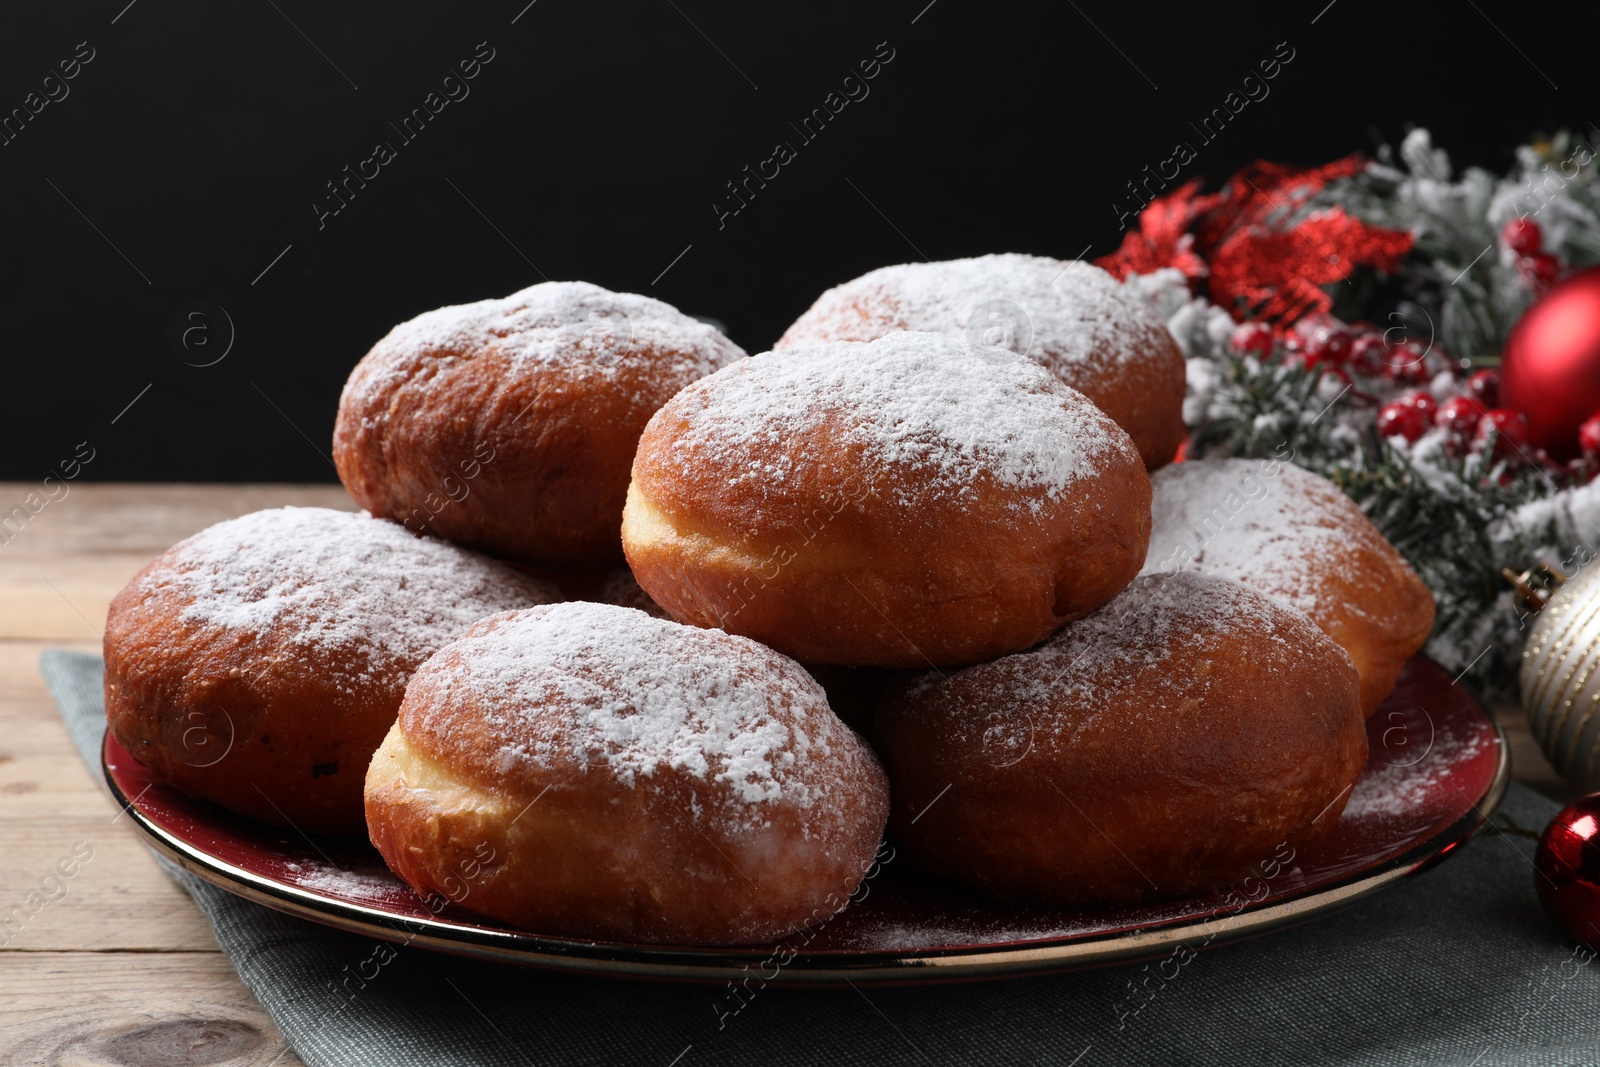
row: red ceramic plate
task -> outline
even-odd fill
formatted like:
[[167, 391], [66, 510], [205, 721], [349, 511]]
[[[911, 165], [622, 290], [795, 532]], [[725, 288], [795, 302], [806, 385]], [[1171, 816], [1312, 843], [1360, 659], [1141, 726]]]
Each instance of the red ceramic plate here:
[[831, 921], [773, 944], [732, 949], [581, 941], [509, 929], [442, 899], [425, 903], [387, 871], [366, 841], [301, 836], [254, 822], [163, 787], [107, 735], [103, 757], [106, 780], [135, 827], [158, 851], [214, 885], [279, 910], [347, 931], [468, 956], [613, 976], [720, 981], [781, 969], [788, 981], [805, 983], [946, 981], [1060, 970], [1166, 954], [1182, 943], [1198, 948], [1294, 924], [1351, 903], [1443, 859], [1479, 829], [1503, 797], [1509, 778], [1508, 752], [1496, 722], [1438, 666], [1420, 657], [1410, 661], [1393, 695], [1369, 720], [1370, 759], [1335, 827], [1311, 847], [1263, 856], [1258, 875], [1227, 891], [1135, 907], [1059, 910], [1005, 906], [930, 875], [886, 846], [853, 905]]

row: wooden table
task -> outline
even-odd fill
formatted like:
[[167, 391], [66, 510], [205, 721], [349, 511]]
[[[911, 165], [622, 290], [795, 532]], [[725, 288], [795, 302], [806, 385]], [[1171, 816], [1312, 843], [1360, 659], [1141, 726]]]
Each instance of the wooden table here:
[[[94, 854], [65, 885], [66, 894], [37, 912], [0, 951], [0, 1063], [299, 1065], [278, 1031], [235, 975], [195, 906], [156, 866], [73, 748], [36, 668], [39, 653], [50, 646], [96, 651], [109, 601], [140, 567], [173, 543], [207, 525], [261, 508], [289, 504], [354, 508], [338, 486], [199, 486], [78, 484], [64, 498], [46, 504], [7, 542], [0, 536], [0, 858], [0, 917], [41, 889], [58, 861], [84, 842]], [[1537, 750], [1518, 709], [1500, 706], [1518, 779], [1558, 799], [1571, 794]], [[0, 483], [0, 513], [19, 503], [38, 486]]]

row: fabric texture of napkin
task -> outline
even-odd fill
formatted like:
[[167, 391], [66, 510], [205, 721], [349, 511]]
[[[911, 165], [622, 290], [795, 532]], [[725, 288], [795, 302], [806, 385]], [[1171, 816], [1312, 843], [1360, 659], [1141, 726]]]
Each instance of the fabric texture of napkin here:
[[[304, 1062], [315, 1067], [444, 1067], [448, 1065], [639, 1064], [675, 1067], [826, 1064], [1100, 1065], [1139, 1064], [1581, 1065], [1600, 1061], [1600, 971], [1592, 952], [1564, 939], [1542, 910], [1534, 890], [1533, 837], [1556, 811], [1556, 804], [1515, 783], [1490, 826], [1443, 864], [1343, 911], [1256, 939], [1156, 961], [1050, 976], [939, 986], [822, 990], [758, 986], [735, 1014], [725, 987], [602, 980], [485, 963], [380, 943], [284, 915], [232, 895], [163, 862], [209, 920], [221, 948]], [[49, 650], [40, 666], [83, 759], [98, 778], [104, 718], [99, 657]]]

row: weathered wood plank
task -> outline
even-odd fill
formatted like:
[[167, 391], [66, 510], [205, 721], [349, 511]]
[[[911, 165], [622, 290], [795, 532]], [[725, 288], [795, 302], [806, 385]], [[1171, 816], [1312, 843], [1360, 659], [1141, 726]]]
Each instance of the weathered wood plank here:
[[84, 557], [56, 562], [37, 560], [0, 560], [0, 639], [64, 642], [97, 642], [103, 633], [106, 612], [114, 595], [154, 556], [123, 554]]
[[16, 952], [0, 955], [0, 1063], [53, 1064], [75, 1067], [144, 1067], [150, 1065], [229, 1067], [300, 1067], [301, 1062], [219, 952], [156, 954]]
[[339, 485], [190, 485], [70, 482], [65, 497], [45, 504], [33, 515], [23, 506], [24, 522], [12, 512], [40, 487], [30, 483], [0, 482], [0, 560], [24, 557], [54, 561], [90, 554], [131, 554], [152, 557], [170, 545], [208, 525], [260, 509], [287, 505], [320, 506], [354, 511], [355, 505]]
[[[0, 753], [16, 752], [14, 732], [18, 722], [47, 722], [56, 728], [50, 736], [66, 742], [67, 735], [38, 668], [39, 655], [48, 648], [59, 648], [98, 653], [101, 646], [97, 637], [84, 641], [32, 641], [0, 640], [0, 721], [5, 725], [0, 730]], [[53, 745], [48, 751], [61, 751]]]
[[136, 839], [101, 786], [99, 776], [78, 758], [37, 670], [37, 657], [44, 644], [0, 642], [0, 854], [7, 858], [0, 866], [0, 957], [5, 949], [216, 950], [208, 927], [185, 894], [158, 869], [148, 850]]
[[0, 960], [18, 952], [49, 950], [104, 951], [218, 951], [209, 927], [186, 894], [158, 868], [150, 851], [142, 844], [104, 796], [89, 794], [85, 787], [70, 795], [41, 790], [21, 796], [0, 796], [7, 826], [2, 847], [7, 861], [0, 869]]

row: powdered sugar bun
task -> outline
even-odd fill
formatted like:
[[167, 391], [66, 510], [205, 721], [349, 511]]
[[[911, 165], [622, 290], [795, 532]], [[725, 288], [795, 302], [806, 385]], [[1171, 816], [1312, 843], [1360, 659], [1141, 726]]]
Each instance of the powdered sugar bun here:
[[506, 298], [436, 309], [396, 327], [357, 365], [344, 389], [335, 430], [334, 453], [341, 479], [357, 502], [375, 514], [504, 557], [551, 567], [604, 566], [620, 558], [617, 530], [634, 448], [648, 417], [682, 386], [746, 354], [718, 331], [653, 298], [612, 292], [582, 281], [535, 284]]
[[957, 260], [905, 264], [881, 268], [826, 291], [785, 333], [774, 347], [779, 349], [846, 340], [869, 341], [894, 331], [932, 331], [1022, 354], [1044, 365], [1070, 386], [1088, 396], [1132, 437], [1149, 470], [1170, 462], [1184, 433], [1181, 410], [1185, 389], [1185, 361], [1162, 321], [1104, 270], [1087, 263], [1020, 254], [1000, 254]]
[[444, 892], [476, 912], [543, 933], [635, 941], [736, 944], [775, 938], [839, 911], [871, 863], [887, 816], [887, 782], [869, 746], [831, 713], [822, 690], [799, 665], [753, 641], [656, 619], [634, 609], [577, 602], [485, 618], [423, 665], [412, 680], [396, 724], [373, 760], [365, 791], [371, 837], [395, 873], [422, 892]]
[[624, 516], [623, 539], [630, 566], [643, 589], [676, 619], [757, 638], [805, 662], [908, 667], [977, 661], [1029, 646], [1109, 599], [1133, 577], [1146, 543], [1148, 480], [1130, 440], [1108, 417], [1037, 364], [938, 334], [900, 333], [869, 343], [842, 342], [768, 353], [740, 362], [686, 388], [653, 417], [641, 439]]
[[1404, 665], [1429, 639], [1434, 619], [1434, 599], [1425, 584], [1354, 503], [1331, 482], [1307, 470], [1279, 460], [1214, 459], [1175, 464], [1154, 476], [1153, 530], [1145, 572], [1191, 570], [1244, 582], [1306, 615], [1347, 650], [1361, 675], [1362, 707], [1369, 716], [1390, 692]]
[[359, 832], [363, 827], [360, 793], [367, 762], [394, 719], [410, 675], [426, 658], [485, 614], [557, 600], [553, 587], [488, 558], [368, 515], [317, 508], [283, 508], [257, 512], [210, 527], [173, 547], [146, 567], [112, 601], [104, 637], [108, 726], [122, 745], [171, 785], [253, 817], [310, 831]]
[[1365, 761], [1367, 749], [1356, 674], [1347, 655], [1305, 617], [1238, 583], [1191, 573], [1142, 576], [1110, 603], [1035, 648], [947, 676], [927, 672], [879, 711], [874, 734], [892, 779], [894, 836], [932, 869], [1012, 900], [1054, 904], [1125, 903], [1204, 891], [1242, 879], [1333, 826]]

